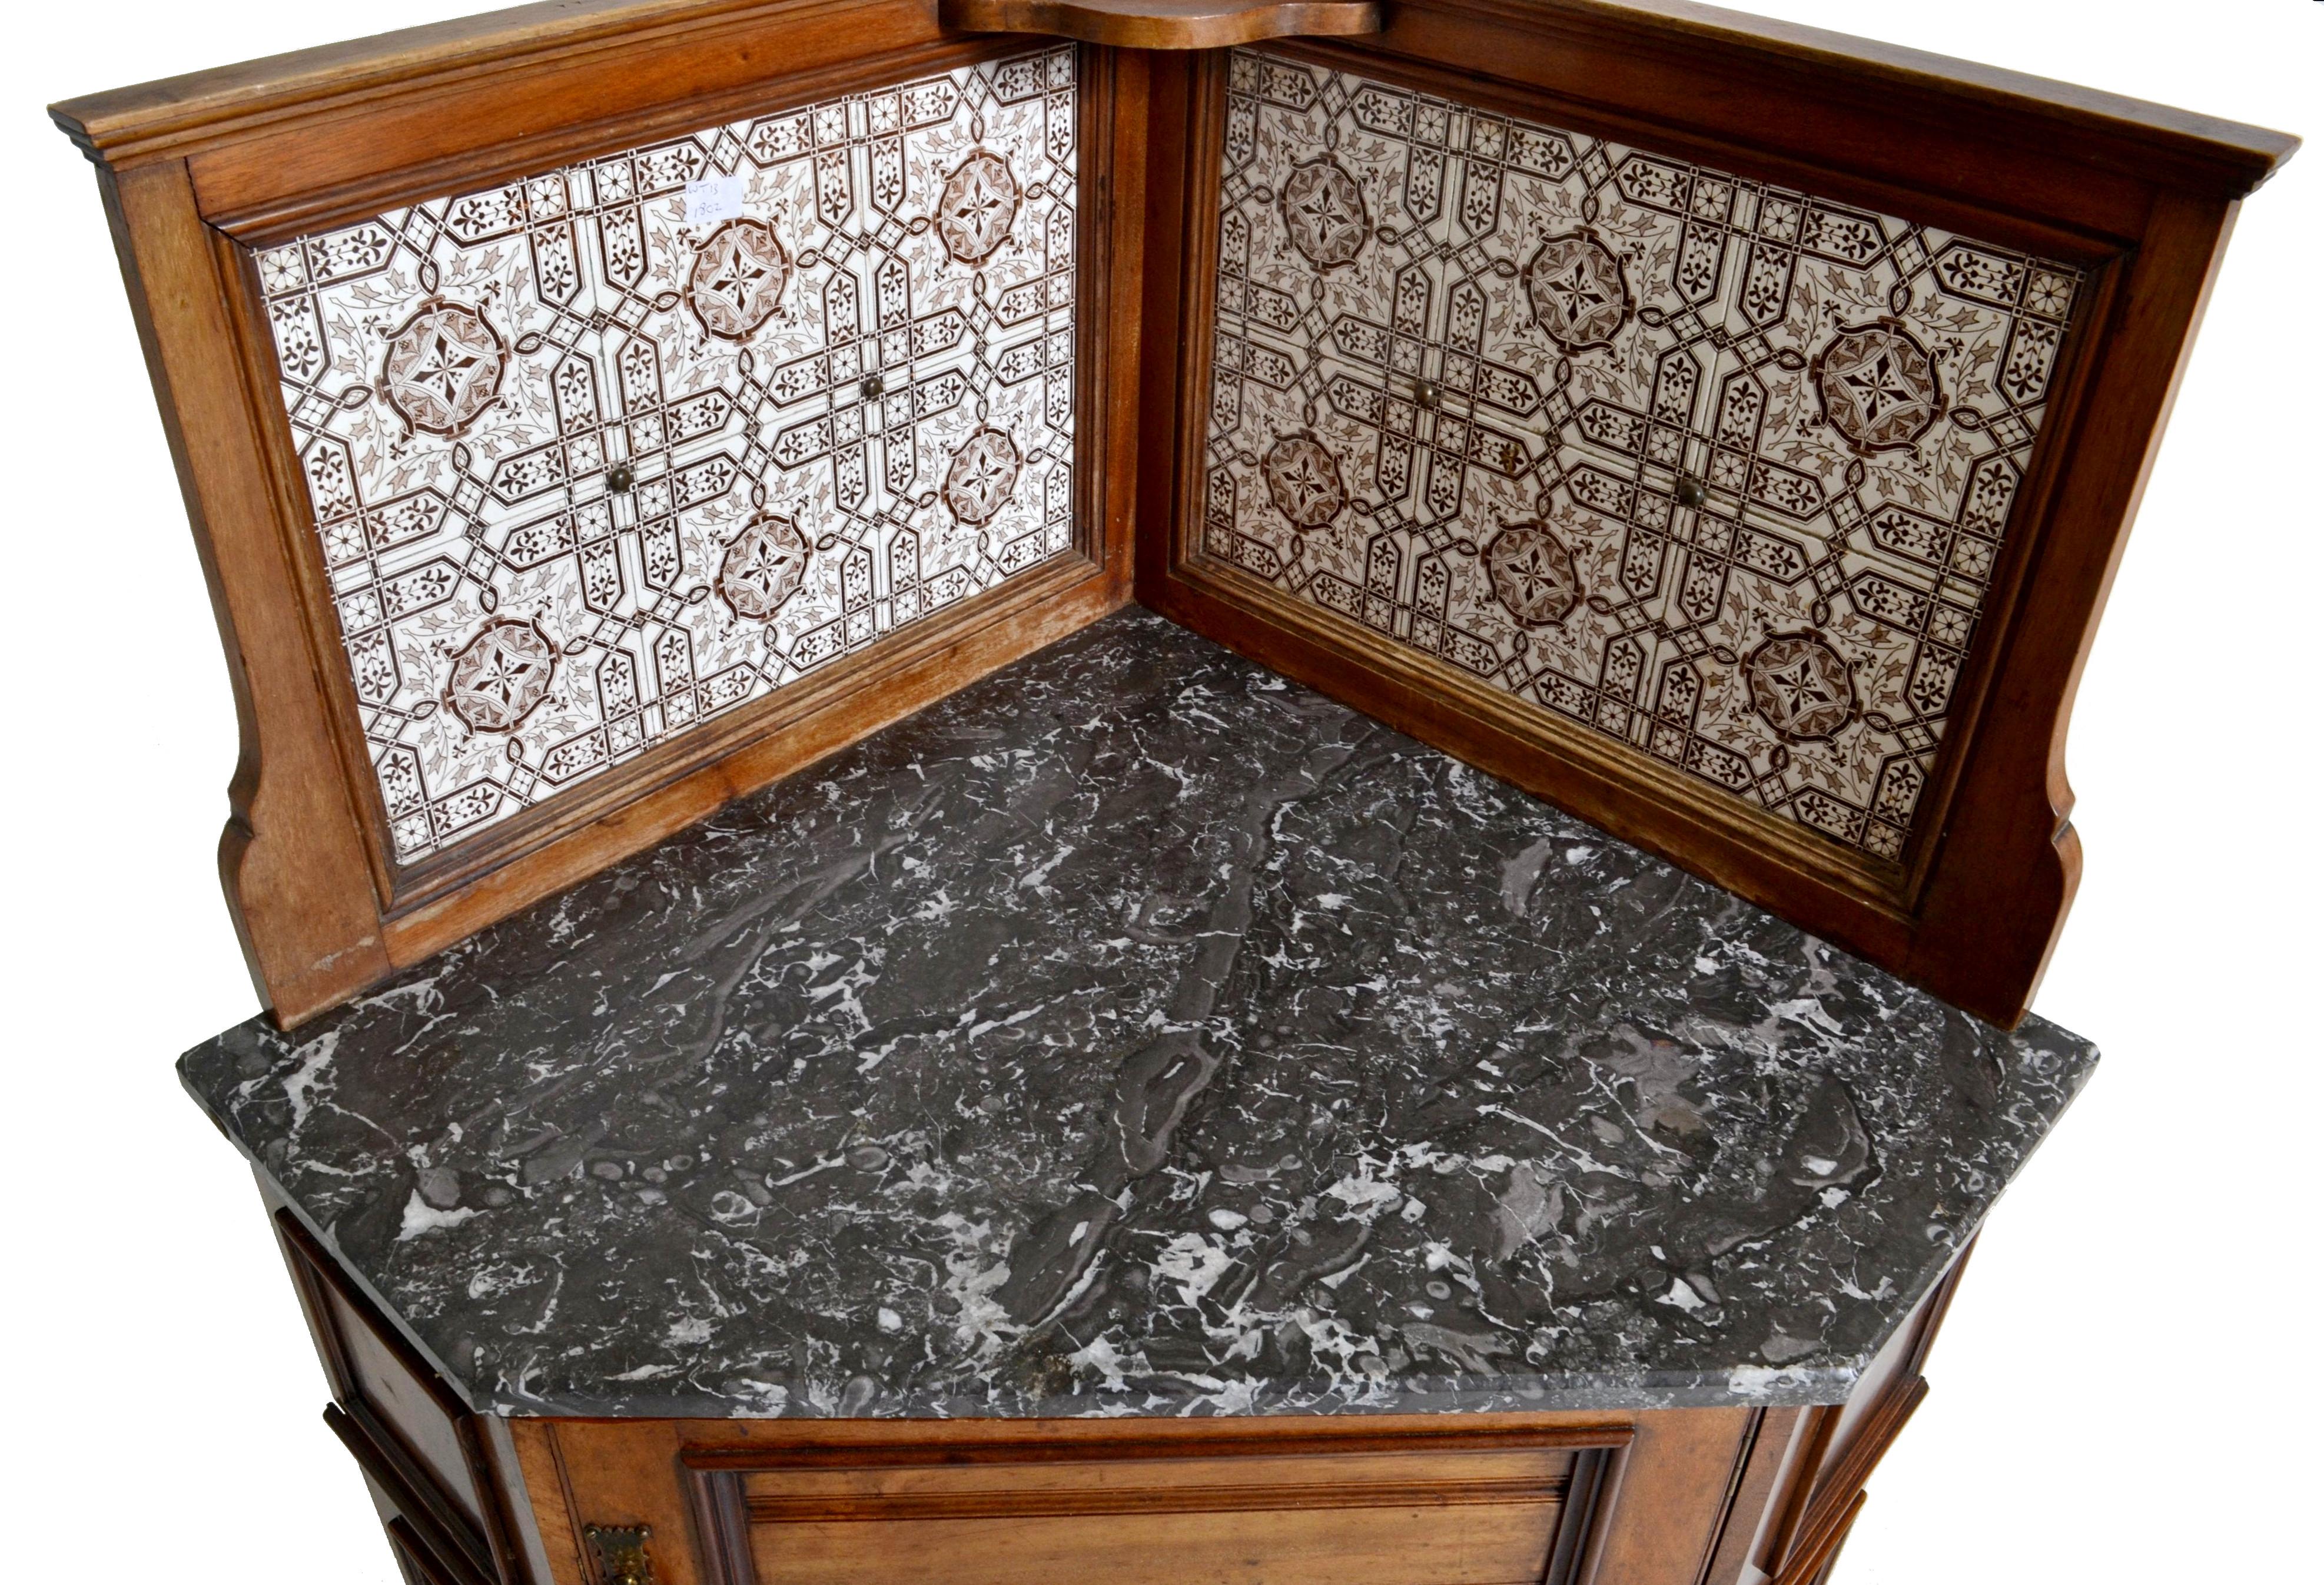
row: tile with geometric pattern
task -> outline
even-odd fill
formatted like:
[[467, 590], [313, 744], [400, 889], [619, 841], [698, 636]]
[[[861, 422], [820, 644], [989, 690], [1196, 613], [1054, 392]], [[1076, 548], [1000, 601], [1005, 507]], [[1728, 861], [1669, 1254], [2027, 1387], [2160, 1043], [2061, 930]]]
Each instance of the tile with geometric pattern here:
[[717, 127], [469, 194], [431, 200], [258, 255], [282, 388], [398, 861], [423, 857], [1069, 548], [1072, 531], [1076, 95], [1073, 51], [1056, 49]]
[[1286, 591], [1882, 861], [1902, 856], [1993, 574], [2081, 279], [2079, 271], [1906, 221], [1259, 51], [1236, 51], [1229, 65], [1202, 548]]

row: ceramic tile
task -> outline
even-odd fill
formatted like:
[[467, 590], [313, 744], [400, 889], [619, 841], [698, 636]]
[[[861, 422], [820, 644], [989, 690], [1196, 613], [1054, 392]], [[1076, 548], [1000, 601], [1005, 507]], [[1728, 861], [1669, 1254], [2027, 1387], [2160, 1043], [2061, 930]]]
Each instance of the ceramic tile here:
[[1076, 151], [1074, 52], [1062, 48], [722, 126], [472, 193], [436, 199], [264, 252], [258, 258], [290, 421], [397, 859], [417, 860], [1067, 549], [1071, 538]]
[[1203, 546], [1278, 587], [1879, 860], [1902, 855], [1978, 626], [2081, 280], [2075, 270], [1901, 219], [1257, 51], [1234, 53], [1226, 114]]

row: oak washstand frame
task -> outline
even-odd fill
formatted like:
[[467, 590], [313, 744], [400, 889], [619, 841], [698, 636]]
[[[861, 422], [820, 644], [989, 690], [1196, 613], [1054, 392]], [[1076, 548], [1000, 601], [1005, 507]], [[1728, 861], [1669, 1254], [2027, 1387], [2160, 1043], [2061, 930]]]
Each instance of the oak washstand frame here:
[[[2296, 146], [2281, 134], [1672, 0], [560, 0], [64, 102], [51, 115], [95, 162], [230, 663], [243, 737], [220, 871], [261, 997], [286, 1027], [1133, 599], [1544, 796], [1993, 1021], [2021, 1018], [2069, 906], [2080, 865], [2061, 758], [2073, 691], [2237, 206]], [[1618, 139], [2067, 262], [2085, 273], [2043, 425], [1910, 845], [1877, 863], [1280, 597], [1204, 555], [1197, 542], [1225, 47], [1269, 38], [1294, 58]], [[464, 841], [409, 865], [395, 861], [276, 379], [254, 250], [440, 193], [468, 190], [693, 128], [1021, 51], [1028, 32], [1082, 41], [1076, 488], [1073, 551]], [[1412, 1421], [957, 1424], [512, 1421], [469, 1413], [287, 1210], [280, 1231], [335, 1390], [330, 1423], [361, 1460], [402, 1567], [415, 1581], [749, 1580], [752, 1525], [895, 1518], [897, 1502], [998, 1518], [1069, 1511], [1181, 1515], [1262, 1506], [1283, 1523], [1349, 1503], [1535, 1514], [1551, 1582], [1821, 1579], [1856, 1515], [1866, 1474], [1924, 1390], [1919, 1367], [1959, 1270], [1931, 1293], [1849, 1405]], [[1238, 1486], [1157, 1477], [1102, 1499], [1102, 1482], [981, 1479], [979, 1471], [1206, 1467], [1240, 1459]], [[922, 1466], [954, 1471], [954, 1487], [892, 1478]]]

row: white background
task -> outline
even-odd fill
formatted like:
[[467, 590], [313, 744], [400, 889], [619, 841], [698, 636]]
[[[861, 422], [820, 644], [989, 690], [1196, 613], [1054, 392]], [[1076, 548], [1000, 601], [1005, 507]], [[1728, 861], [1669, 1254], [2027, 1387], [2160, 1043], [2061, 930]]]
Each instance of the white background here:
[[[2107, 1055], [2090, 1086], [1994, 1216], [1930, 1368], [1935, 1390], [1881, 1470], [1840, 1571], [1842, 1582], [2311, 1580], [2320, 1392], [2316, 1177], [2320, 1080], [2319, 635], [2324, 627], [2324, 148], [2302, 155], [2246, 206], [2082, 689], [2070, 753], [2088, 873], [2036, 1010], [2097, 1040]], [[21, 4], [1, 55], [9, 186], [0, 349], [0, 676], [5, 676], [6, 994], [0, 1317], [10, 1574], [21, 1578], [389, 1583], [393, 1567], [349, 1460], [318, 1420], [325, 1387], [244, 1168], [176, 1086], [175, 1054], [256, 1009], [212, 864], [236, 735], [216, 633], [88, 167], [38, 108], [71, 95], [464, 13], [464, 0], [242, 0], [212, 5]], [[2324, 135], [2324, 7], [2306, 0], [1760, 0], [1775, 14], [2291, 130]]]

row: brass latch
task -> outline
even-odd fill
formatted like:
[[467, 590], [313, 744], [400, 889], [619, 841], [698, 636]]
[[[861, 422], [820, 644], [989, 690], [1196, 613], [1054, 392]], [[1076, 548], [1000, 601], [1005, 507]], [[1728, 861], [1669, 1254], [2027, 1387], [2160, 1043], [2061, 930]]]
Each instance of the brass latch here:
[[612, 1527], [586, 1525], [583, 1531], [595, 1558], [600, 1585], [654, 1585], [654, 1571], [645, 1546], [651, 1534], [650, 1525]]

